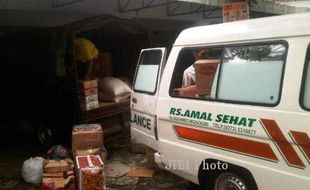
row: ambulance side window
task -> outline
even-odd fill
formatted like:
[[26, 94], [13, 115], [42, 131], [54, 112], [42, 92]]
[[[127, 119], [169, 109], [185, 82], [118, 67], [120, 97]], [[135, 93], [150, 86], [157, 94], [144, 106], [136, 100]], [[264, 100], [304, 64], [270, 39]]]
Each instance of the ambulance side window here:
[[[226, 102], [230, 102], [244, 104], [254, 104], [270, 106], [274, 106], [279, 102], [280, 98], [284, 64], [287, 51], [286, 44], [282, 42], [276, 42], [274, 43], [258, 43], [239, 45], [230, 45], [219, 47], [201, 47], [185, 48], [180, 51], [174, 70], [170, 87], [170, 96], [175, 97], [196, 99]], [[206, 52], [206, 56], [196, 59], [195, 53]]]
[[278, 102], [280, 90], [281, 89], [282, 73], [286, 49], [283, 44], [273, 44], [269, 45], [257, 45], [233, 47], [225, 48], [219, 77], [216, 98], [225, 101], [244, 102], [273, 105], [274, 105]]
[[310, 111], [310, 65], [309, 67], [310, 61], [310, 45], [308, 48], [304, 70], [302, 86], [301, 90], [302, 89], [300, 101], [302, 107], [305, 109]]
[[207, 48], [201, 47], [203, 48], [186, 48], [180, 52], [174, 71], [170, 87], [170, 95], [172, 96], [189, 98], [200, 99], [211, 99], [211, 93], [215, 90], [213, 85], [216, 77], [215, 78], [219, 66], [223, 50], [223, 47]]
[[153, 50], [151, 51], [143, 51], [140, 57], [139, 63], [135, 78], [134, 89], [136, 91], [149, 94], [154, 94], [156, 91], [156, 86], [158, 76], [159, 68], [161, 61], [162, 55], [162, 51], [160, 50]]

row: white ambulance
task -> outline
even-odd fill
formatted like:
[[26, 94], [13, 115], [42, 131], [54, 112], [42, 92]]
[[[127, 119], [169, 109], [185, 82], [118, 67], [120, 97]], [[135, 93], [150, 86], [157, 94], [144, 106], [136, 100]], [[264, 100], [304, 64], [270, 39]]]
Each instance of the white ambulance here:
[[[155, 157], [156, 163], [173, 173], [200, 185], [207, 190], [272, 190], [276, 189], [287, 190], [310, 190], [310, 43], [310, 14], [301, 14], [280, 16], [190, 28], [181, 32], [174, 44], [169, 56], [166, 62], [166, 50], [162, 48], [146, 49], [142, 50], [139, 60], [134, 81], [131, 103], [131, 130], [132, 140], [142, 143], [156, 150]], [[205, 57], [197, 59], [194, 54], [200, 51], [207, 52]], [[186, 78], [192, 80], [192, 83], [184, 84]]]

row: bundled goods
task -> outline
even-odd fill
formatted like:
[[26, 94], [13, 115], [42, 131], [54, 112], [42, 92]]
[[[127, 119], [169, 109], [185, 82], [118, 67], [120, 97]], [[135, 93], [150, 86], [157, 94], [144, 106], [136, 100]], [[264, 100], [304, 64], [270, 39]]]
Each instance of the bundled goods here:
[[89, 155], [99, 155], [101, 156], [101, 160], [105, 161], [107, 156], [107, 153], [105, 148], [103, 145], [103, 136], [104, 138], [103, 131], [100, 124], [81, 124], [73, 127], [72, 134], [72, 151], [74, 156]]
[[80, 190], [101, 190], [105, 189], [104, 172], [104, 164], [102, 160], [106, 158], [106, 152], [103, 146], [103, 132], [101, 126], [98, 124], [80, 124], [82, 125], [77, 125], [73, 127], [72, 134], [72, 149], [75, 160], [76, 166], [76, 173], [78, 184]]
[[98, 124], [81, 124], [73, 127], [72, 134], [72, 150], [74, 155], [82, 155], [91, 154], [95, 153], [100, 150], [103, 145], [103, 132], [101, 126]]
[[98, 95], [97, 80], [89, 80], [81, 82], [81, 87], [80, 87], [82, 92], [82, 96], [81, 96], [83, 100], [83, 107], [85, 111], [89, 111], [95, 109], [99, 107]]
[[76, 156], [76, 163], [77, 167], [78, 181], [79, 189], [82, 190], [104, 190], [105, 188], [104, 169], [104, 165], [99, 155], [87, 155], [83, 156]]
[[74, 173], [73, 168], [74, 170], [74, 164], [72, 160], [68, 159], [64, 160], [46, 160], [44, 161], [43, 172], [43, 177], [42, 181], [41, 190], [74, 190], [75, 188], [75, 180]]
[[131, 90], [129, 86], [124, 82], [121, 80], [117, 78], [110, 77], [106, 77], [102, 79], [99, 79], [98, 83], [99, 95], [99, 100], [102, 101], [117, 102], [115, 103], [121, 102], [129, 98], [131, 94]]
[[34, 158], [29, 158], [28, 160], [24, 161], [21, 172], [21, 174], [24, 180], [29, 183], [33, 183], [35, 184], [40, 183], [43, 173], [43, 166], [44, 158], [40, 157], [36, 157]]

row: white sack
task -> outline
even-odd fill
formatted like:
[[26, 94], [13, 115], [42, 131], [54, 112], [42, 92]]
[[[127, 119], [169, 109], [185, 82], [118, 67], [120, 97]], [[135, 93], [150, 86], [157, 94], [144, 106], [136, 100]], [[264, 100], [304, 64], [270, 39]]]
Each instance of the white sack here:
[[41, 182], [43, 174], [43, 162], [45, 160], [41, 157], [34, 157], [36, 158], [31, 158], [25, 161], [22, 167], [21, 174], [23, 178], [26, 182], [31, 183], [37, 184]]
[[115, 98], [118, 97], [122, 97], [126, 96], [126, 97], [130, 96], [131, 90], [129, 86], [124, 82], [121, 80], [117, 78], [109, 77], [105, 77], [107, 78], [99, 79], [98, 82], [99, 93], [98, 91], [100, 101], [115, 101]]

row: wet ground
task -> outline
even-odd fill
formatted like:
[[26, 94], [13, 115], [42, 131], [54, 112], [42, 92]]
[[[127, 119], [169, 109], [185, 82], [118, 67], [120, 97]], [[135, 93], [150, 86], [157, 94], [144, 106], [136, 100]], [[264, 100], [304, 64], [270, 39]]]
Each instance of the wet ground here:
[[[105, 144], [108, 150], [109, 157], [106, 163], [106, 181], [107, 189], [112, 190], [190, 190], [194, 190], [198, 189], [197, 186], [166, 171], [160, 169], [152, 162], [148, 158], [146, 154], [133, 153], [132, 149], [130, 146], [130, 139], [129, 130], [127, 127], [123, 132], [106, 138], [105, 140]], [[29, 157], [41, 156], [46, 157], [45, 150], [39, 147], [36, 142], [32, 140], [31, 136], [27, 137], [23, 136], [21, 137], [11, 137], [9, 142], [4, 145], [2, 144], [0, 148], [0, 190], [12, 189], [21, 190], [31, 190], [40, 189], [40, 184], [29, 184], [24, 181], [20, 174], [20, 171], [24, 160], [31, 158]], [[151, 169], [155, 171], [152, 177], [127, 177], [126, 175], [129, 170], [134, 168], [142, 168]]]

